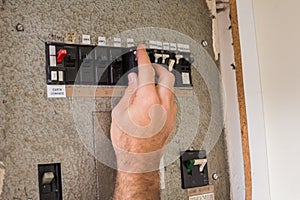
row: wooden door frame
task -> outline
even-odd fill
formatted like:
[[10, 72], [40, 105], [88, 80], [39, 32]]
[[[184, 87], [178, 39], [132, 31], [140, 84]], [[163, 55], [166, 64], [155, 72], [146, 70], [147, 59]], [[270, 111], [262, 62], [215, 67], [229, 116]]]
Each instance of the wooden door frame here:
[[248, 128], [247, 117], [245, 97], [244, 85], [243, 74], [242, 61], [240, 41], [237, 10], [236, 0], [230, 0], [230, 8], [232, 27], [232, 32], [234, 52], [235, 65], [236, 79], [238, 98], [239, 108], [240, 122], [241, 134], [242, 146], [244, 170], [245, 186], [245, 200], [252, 200], [252, 174], [251, 165], [250, 152], [249, 143]]

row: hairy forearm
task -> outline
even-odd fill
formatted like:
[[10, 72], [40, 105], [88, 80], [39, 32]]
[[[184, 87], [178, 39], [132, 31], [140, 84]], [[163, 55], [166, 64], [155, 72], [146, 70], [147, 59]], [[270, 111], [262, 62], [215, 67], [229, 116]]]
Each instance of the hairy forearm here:
[[130, 173], [118, 171], [114, 195], [114, 200], [127, 200], [131, 199], [136, 200], [158, 200], [159, 198], [159, 176], [158, 171], [149, 172], [143, 173]]

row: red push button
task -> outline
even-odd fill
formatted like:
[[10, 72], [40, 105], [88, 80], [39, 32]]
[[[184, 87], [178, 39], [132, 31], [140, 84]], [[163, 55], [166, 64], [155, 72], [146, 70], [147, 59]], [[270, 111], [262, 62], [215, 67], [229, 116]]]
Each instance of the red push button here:
[[67, 54], [67, 50], [65, 49], [60, 49], [57, 53], [57, 63], [60, 64], [61, 64], [64, 58]]

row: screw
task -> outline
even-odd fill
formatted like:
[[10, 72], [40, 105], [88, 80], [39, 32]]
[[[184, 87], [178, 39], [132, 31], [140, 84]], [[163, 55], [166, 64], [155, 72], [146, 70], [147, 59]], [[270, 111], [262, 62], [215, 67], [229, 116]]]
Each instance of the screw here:
[[219, 175], [217, 173], [213, 173], [212, 176], [213, 181], [214, 180], [218, 180], [219, 179]]
[[204, 39], [201, 43], [203, 47], [207, 47], [208, 46], [208, 42], [205, 40]]
[[19, 22], [16, 26], [16, 30], [19, 31], [17, 32], [24, 31], [24, 26], [21, 24]]

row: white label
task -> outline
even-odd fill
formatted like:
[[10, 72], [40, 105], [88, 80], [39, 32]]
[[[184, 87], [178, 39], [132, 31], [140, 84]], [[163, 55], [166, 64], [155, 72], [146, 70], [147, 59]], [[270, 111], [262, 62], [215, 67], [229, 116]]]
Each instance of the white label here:
[[170, 50], [170, 44], [166, 42], [163, 42], [163, 49], [166, 50]]
[[152, 49], [157, 49], [157, 45], [156, 41], [150, 40], [149, 41], [149, 48]]
[[192, 196], [189, 197], [189, 200], [215, 200], [214, 195], [213, 193], [208, 193], [210, 194], [204, 194], [200, 195]]
[[183, 72], [182, 73], [182, 83], [185, 84], [190, 84], [190, 80], [189, 73]]
[[82, 35], [82, 44], [90, 44], [91, 43], [90, 39], [90, 35]]
[[113, 43], [114, 47], [121, 47], [121, 38], [114, 38]]
[[128, 48], [133, 47], [135, 46], [134, 41], [132, 38], [128, 38], [127, 41], [127, 46]]
[[62, 98], [66, 97], [66, 92], [65, 85], [47, 85], [47, 94], [48, 98]]
[[177, 50], [177, 46], [176, 43], [170, 43], [170, 50], [175, 51]]
[[178, 50], [178, 51], [183, 52], [184, 52], [184, 48], [185, 50], [184, 45], [184, 44], [177, 43], [179, 44], [177, 44]]
[[190, 52], [190, 46], [186, 44], [179, 44], [178, 42], [177, 47], [178, 47], [178, 51], [185, 52]]
[[106, 38], [104, 37], [98, 37], [98, 46], [106, 46]]
[[163, 47], [162, 42], [160, 41], [156, 41], [157, 49], [162, 49]]
[[74, 44], [76, 39], [76, 33], [74, 32], [66, 32], [66, 36], [65, 39], [66, 43], [69, 43]]
[[49, 59], [50, 61], [50, 67], [55, 67], [56, 65], [56, 56], [51, 56], [51, 54]]
[[57, 81], [57, 71], [51, 71], [51, 80], [53, 81]]
[[53, 45], [49, 45], [49, 55], [55, 55], [56, 57], [56, 47]]
[[190, 46], [187, 44], [186, 44], [182, 47], [184, 47], [184, 51], [186, 52], [190, 52]]
[[64, 81], [63, 72], [64, 71], [59, 71], [58, 74], [59, 79], [57, 80], [61, 81]]

